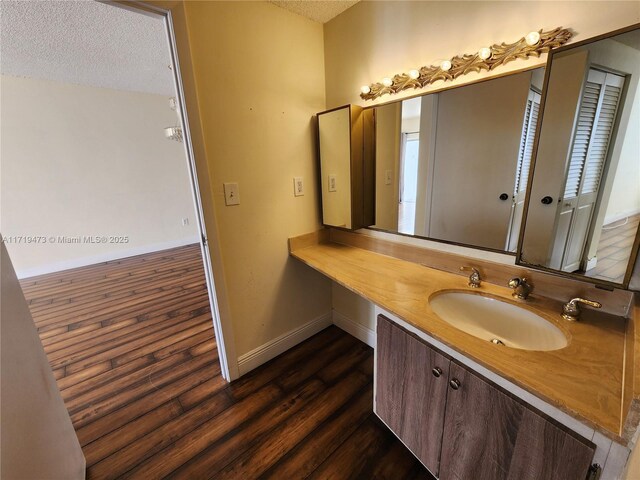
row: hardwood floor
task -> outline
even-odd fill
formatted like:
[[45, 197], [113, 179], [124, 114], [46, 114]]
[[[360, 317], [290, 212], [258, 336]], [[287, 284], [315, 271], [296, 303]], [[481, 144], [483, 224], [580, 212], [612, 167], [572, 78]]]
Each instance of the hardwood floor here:
[[87, 461], [89, 479], [137, 478], [234, 479], [273, 478], [370, 478], [387, 479], [431, 478], [428, 473], [372, 413], [372, 386], [373, 352], [369, 347], [333, 326], [229, 385], [221, 378], [199, 247], [194, 245], [23, 280], [21, 284]]
[[593, 277], [619, 283], [623, 281], [640, 221], [640, 215], [635, 215], [623, 220], [603, 227], [597, 251], [597, 263], [595, 267], [587, 272], [587, 275]]

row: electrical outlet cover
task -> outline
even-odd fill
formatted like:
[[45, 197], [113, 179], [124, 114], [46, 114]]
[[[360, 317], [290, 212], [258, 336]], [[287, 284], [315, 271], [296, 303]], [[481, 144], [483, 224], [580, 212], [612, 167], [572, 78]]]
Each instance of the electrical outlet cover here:
[[337, 190], [337, 181], [336, 176], [335, 174], [331, 174], [330, 176], [329, 174], [328, 191], [331, 192], [336, 192]]
[[303, 177], [294, 177], [294, 196], [303, 196], [304, 194], [304, 188]]

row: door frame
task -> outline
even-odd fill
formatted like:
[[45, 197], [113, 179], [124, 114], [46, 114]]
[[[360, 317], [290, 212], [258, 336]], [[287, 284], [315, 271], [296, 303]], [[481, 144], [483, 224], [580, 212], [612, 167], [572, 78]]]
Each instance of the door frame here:
[[[229, 382], [239, 377], [238, 357], [235, 353], [235, 345], [229, 305], [222, 267], [222, 260], [213, 205], [210, 206], [209, 217], [211, 221], [205, 225], [204, 214], [206, 209], [200, 192], [210, 190], [207, 162], [202, 137], [197, 100], [195, 96], [195, 82], [187, 76], [191, 91], [191, 111], [189, 115], [183, 82], [185, 78], [180, 70], [179, 54], [172, 10], [183, 7], [179, 1], [158, 2], [162, 7], [154, 5], [155, 2], [96, 0], [112, 6], [123, 8], [137, 13], [161, 18], [164, 23], [170, 52], [172, 71], [178, 106], [177, 111], [183, 131], [183, 142], [200, 241], [200, 245], [218, 354], [222, 377]], [[184, 57], [189, 57], [189, 49], [187, 44], [181, 51]], [[194, 129], [190, 129], [190, 115], [193, 121]], [[191, 58], [185, 58], [187, 66], [191, 64]], [[203, 174], [198, 177], [198, 164]], [[199, 151], [199, 157], [195, 154], [194, 147]], [[194, 146], [193, 134], [196, 138]]]

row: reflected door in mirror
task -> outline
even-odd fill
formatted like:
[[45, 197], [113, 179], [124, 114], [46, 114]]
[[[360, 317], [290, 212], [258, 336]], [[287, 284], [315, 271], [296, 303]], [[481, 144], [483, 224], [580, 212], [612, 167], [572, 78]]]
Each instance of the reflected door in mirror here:
[[640, 78], [640, 30], [636, 29], [615, 36], [552, 53], [539, 139], [519, 263], [581, 275], [617, 285], [623, 285], [628, 281], [636, 251], [634, 247], [640, 216], [640, 145], [637, 138], [640, 127], [640, 108], [638, 83]]
[[539, 110], [542, 69], [535, 70], [376, 107], [376, 228], [443, 241], [497, 250], [515, 251], [519, 232]]

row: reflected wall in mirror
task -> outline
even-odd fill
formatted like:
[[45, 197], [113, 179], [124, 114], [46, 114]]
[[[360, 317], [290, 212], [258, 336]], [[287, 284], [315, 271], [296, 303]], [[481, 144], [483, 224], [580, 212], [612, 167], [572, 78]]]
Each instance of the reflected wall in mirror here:
[[640, 30], [636, 29], [572, 48], [565, 47], [550, 54], [547, 84], [526, 221], [518, 263], [581, 275], [620, 286], [628, 282], [637, 249], [636, 239], [640, 214], [640, 95], [637, 88], [640, 77]]
[[373, 224], [373, 157], [364, 144], [364, 127], [372, 128], [371, 114], [363, 111], [361, 107], [348, 105], [317, 114], [318, 126], [318, 139], [320, 166], [322, 210], [323, 224], [350, 229], [357, 229]]
[[376, 209], [375, 228], [443, 241], [502, 251], [515, 252], [523, 213], [523, 206], [545, 69], [539, 69], [511, 75], [398, 102], [375, 107], [376, 131]]

